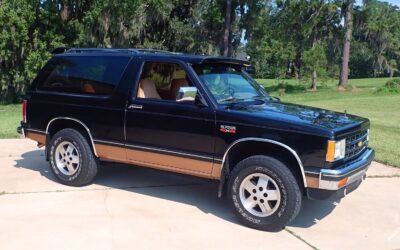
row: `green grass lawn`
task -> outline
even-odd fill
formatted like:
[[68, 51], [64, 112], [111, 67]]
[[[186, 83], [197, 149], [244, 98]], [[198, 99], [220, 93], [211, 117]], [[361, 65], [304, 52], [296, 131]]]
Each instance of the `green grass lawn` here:
[[269, 94], [280, 97], [282, 101], [295, 103], [318, 107], [343, 112], [345, 109], [349, 114], [353, 114], [369, 118], [371, 122], [371, 129], [370, 144], [376, 151], [376, 160], [380, 162], [394, 166], [400, 167], [400, 148], [399, 144], [400, 138], [400, 94], [378, 94], [374, 91], [379, 87], [383, 86], [388, 79], [382, 78], [377, 79], [353, 79], [349, 81], [349, 84], [357, 88], [352, 91], [344, 92], [340, 92], [336, 90], [337, 81], [329, 81], [316, 92], [312, 92], [303, 90], [297, 81], [293, 80], [288, 81], [289, 85], [296, 86], [283, 96], [278, 96], [278, 92], [276, 89], [277, 81], [264, 79], [257, 81], [265, 86], [267, 90], [272, 90]]
[[[337, 92], [336, 87], [337, 81], [331, 81], [319, 88], [317, 92], [310, 92], [303, 89], [296, 80], [286, 80], [291, 86], [284, 96], [280, 96], [282, 101], [296, 103], [339, 111], [347, 110], [348, 113], [359, 115], [371, 119], [371, 140], [370, 145], [376, 149], [376, 160], [394, 166], [400, 167], [400, 149], [399, 145], [400, 137], [400, 94], [376, 94], [375, 90], [384, 84], [388, 79], [382, 78], [377, 79], [351, 79], [349, 84], [357, 88], [355, 90], [346, 92]], [[6, 105], [0, 107], [0, 138], [17, 138], [16, 128], [21, 120], [21, 105]], [[264, 85], [271, 95], [278, 96], [277, 85], [277, 80], [262, 79], [257, 81]]]
[[0, 138], [17, 138], [20, 136], [19, 135], [16, 131], [16, 129], [19, 125], [22, 117], [21, 112], [21, 105], [19, 104], [15, 104], [13, 105], [0, 105]]

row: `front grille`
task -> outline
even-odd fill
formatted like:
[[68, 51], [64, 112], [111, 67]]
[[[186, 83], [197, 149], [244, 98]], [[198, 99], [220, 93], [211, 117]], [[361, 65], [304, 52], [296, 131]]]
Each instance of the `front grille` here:
[[347, 159], [359, 154], [360, 152], [368, 146], [368, 130], [365, 130], [346, 138], [346, 145], [345, 158]]

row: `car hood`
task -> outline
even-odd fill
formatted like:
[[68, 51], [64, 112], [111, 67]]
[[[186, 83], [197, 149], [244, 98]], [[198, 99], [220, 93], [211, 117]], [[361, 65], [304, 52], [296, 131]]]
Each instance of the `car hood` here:
[[348, 130], [366, 123], [370, 123], [368, 119], [343, 113], [312, 107], [282, 102], [274, 102], [270, 101], [259, 105], [255, 104], [245, 105], [238, 107], [234, 107], [230, 110], [234, 110], [237, 112], [242, 112], [249, 116], [256, 117], [265, 124], [265, 120], [273, 120], [297, 125], [297, 129], [300, 126], [304, 126], [314, 128], [318, 127], [320, 129], [331, 132], [336, 133], [343, 131]]

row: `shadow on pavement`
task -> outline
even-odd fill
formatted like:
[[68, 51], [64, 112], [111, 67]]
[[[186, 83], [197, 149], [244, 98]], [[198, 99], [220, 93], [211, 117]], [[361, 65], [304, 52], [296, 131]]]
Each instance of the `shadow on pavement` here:
[[[107, 188], [120, 189], [141, 194], [155, 197], [195, 206], [205, 213], [209, 213], [236, 224], [240, 224], [228, 205], [226, 198], [219, 199], [217, 196], [218, 182], [195, 177], [172, 173], [140, 167], [132, 166], [109, 162], [105, 162], [100, 165], [98, 174], [93, 184]], [[295, 220], [291, 222], [289, 226], [305, 228], [310, 227], [333, 211], [338, 202], [329, 200], [325, 201], [314, 201], [303, 198], [303, 206], [299, 214]], [[27, 169], [38, 172], [44, 177], [53, 182], [58, 182], [52, 173], [48, 163], [44, 158], [44, 150], [34, 150], [22, 154], [22, 159], [17, 159], [14, 167]]]
[[310, 200], [304, 197], [302, 205], [302, 208], [299, 214], [288, 226], [294, 227], [307, 228], [312, 226], [322, 219], [330, 214], [335, 208], [339, 201], [331, 200]]

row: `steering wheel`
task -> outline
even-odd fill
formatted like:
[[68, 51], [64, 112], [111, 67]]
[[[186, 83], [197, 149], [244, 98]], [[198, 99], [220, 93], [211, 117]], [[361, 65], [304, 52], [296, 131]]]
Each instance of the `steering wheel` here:
[[226, 87], [228, 88], [223, 88], [219, 94], [218, 95], [218, 99], [224, 99], [228, 97], [234, 97], [235, 93], [235, 90], [231, 87]]

